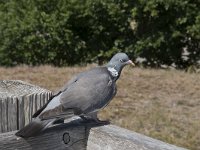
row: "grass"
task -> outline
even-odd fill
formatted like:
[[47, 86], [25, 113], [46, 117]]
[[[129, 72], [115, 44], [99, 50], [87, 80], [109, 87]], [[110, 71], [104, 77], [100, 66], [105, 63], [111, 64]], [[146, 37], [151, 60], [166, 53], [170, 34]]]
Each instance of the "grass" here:
[[[123, 71], [118, 83], [118, 92], [116, 96], [112, 101], [99, 115], [101, 119], [110, 119], [112, 123], [146, 135], [173, 144], [195, 150], [200, 149], [200, 74], [192, 74], [181, 71], [173, 70], [160, 70], [136, 68], [132, 69], [127, 66]], [[0, 79], [8, 80], [13, 79], [22, 80], [55, 91], [57, 90], [76, 73], [86, 70], [94, 66], [93, 64], [86, 67], [67, 67], [59, 68], [48, 66], [33, 67], [23, 66], [11, 68], [0, 68]]]

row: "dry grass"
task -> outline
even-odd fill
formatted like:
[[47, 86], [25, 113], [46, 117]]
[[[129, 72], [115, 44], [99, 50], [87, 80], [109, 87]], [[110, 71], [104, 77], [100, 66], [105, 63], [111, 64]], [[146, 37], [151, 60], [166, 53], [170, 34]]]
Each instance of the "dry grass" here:
[[[200, 149], [200, 74], [191, 74], [180, 71], [173, 70], [164, 70], [142, 69], [139, 68], [131, 69], [127, 66], [122, 73], [121, 77], [118, 82], [118, 91], [117, 95], [107, 108], [100, 113], [100, 118], [109, 118], [112, 123], [161, 140], [180, 146], [192, 149]], [[95, 65], [91, 65], [87, 67], [76, 67], [72, 68], [68, 67], [62, 68], [57, 68], [49, 66], [31, 67], [24, 66], [12, 68], [0, 68], [0, 78], [5, 80], [12, 79], [22, 80], [55, 91], [62, 87], [63, 83], [70, 79], [75, 74], [93, 67]]]

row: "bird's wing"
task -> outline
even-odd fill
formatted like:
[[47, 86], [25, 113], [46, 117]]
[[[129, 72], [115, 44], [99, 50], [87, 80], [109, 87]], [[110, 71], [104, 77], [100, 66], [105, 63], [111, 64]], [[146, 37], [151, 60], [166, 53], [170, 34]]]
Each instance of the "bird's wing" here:
[[53, 96], [51, 96], [47, 103], [44, 105], [38, 110], [33, 114], [32, 118], [36, 118], [47, 106], [51, 101], [52, 100], [59, 95], [65, 90], [78, 79], [78, 76], [76, 76], [74, 77], [66, 83], [63, 87], [63, 88], [60, 89], [60, 90], [53, 94]]
[[[68, 110], [72, 111], [73, 110], [77, 111], [78, 113], [82, 113], [86, 114], [90, 112], [98, 110], [105, 106], [113, 96], [115, 89], [115, 84], [110, 77], [110, 75], [107, 70], [102, 67], [103, 68], [99, 68], [91, 70], [82, 74], [74, 83], [67, 87], [67, 89], [62, 92], [58, 97], [57, 95], [57, 100], [54, 98], [55, 105], [53, 106], [57, 105], [57, 107], [50, 107], [50, 102], [49, 105], [49, 109], [48, 106], [47, 106], [45, 111], [40, 114], [41, 119], [42, 118], [46, 118], [50, 117], [54, 114], [59, 115], [64, 115], [64, 114], [69, 112]], [[53, 100], [52, 103], [53, 105]]]
[[63, 91], [67, 90], [68, 87], [78, 80], [78, 79], [81, 74], [81, 73], [73, 77], [71, 78], [73, 79], [71, 79], [59, 90], [55, 93], [54, 92], [54, 96], [56, 96], [63, 92]]
[[99, 70], [95, 70], [91, 72], [90, 72], [85, 76], [81, 78], [71, 87], [65, 92], [61, 95], [61, 101], [64, 107], [67, 108], [71, 108], [76, 107], [82, 110], [84, 112], [82, 113], [87, 113], [91, 111], [93, 111], [93, 109], [99, 109], [106, 105], [109, 100], [113, 97], [113, 93], [115, 84], [110, 77], [109, 73], [108, 73], [107, 69], [99, 68]]

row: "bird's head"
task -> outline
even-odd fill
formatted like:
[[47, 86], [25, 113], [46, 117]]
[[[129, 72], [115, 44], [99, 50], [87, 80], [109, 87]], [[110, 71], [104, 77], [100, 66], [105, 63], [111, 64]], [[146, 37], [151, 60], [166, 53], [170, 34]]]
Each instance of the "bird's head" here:
[[116, 78], [118, 75], [118, 78], [124, 66], [129, 65], [135, 66], [135, 64], [131, 61], [127, 55], [128, 54], [122, 53], [118, 53], [114, 55], [111, 59], [107, 65], [107, 67], [110, 72], [111, 69], [111, 73], [115, 71], [116, 73]]

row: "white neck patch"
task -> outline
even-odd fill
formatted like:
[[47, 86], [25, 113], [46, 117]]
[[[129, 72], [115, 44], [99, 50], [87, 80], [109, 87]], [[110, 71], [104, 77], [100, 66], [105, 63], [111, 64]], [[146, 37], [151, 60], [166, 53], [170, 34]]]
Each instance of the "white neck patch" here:
[[108, 67], [108, 71], [112, 74], [113, 77], [117, 77], [118, 75], [118, 73], [116, 69], [112, 67]]

